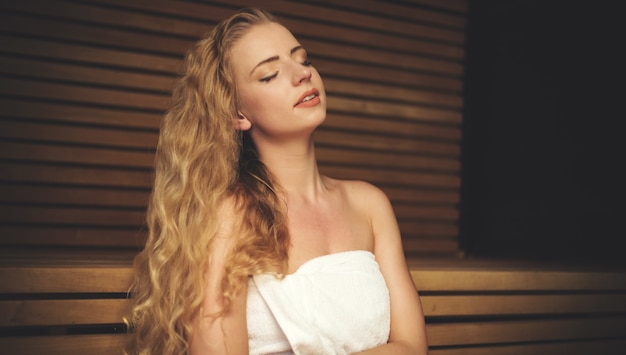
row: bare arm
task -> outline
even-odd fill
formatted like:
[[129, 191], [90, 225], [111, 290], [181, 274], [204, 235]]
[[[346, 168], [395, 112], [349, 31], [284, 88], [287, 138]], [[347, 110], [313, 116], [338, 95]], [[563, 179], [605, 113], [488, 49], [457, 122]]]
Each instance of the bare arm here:
[[391, 324], [390, 337], [388, 343], [379, 347], [362, 352], [362, 354], [427, 354], [428, 350], [424, 318], [420, 300], [407, 266], [402, 246], [399, 228], [391, 205], [385, 194], [377, 188], [372, 187], [371, 191], [368, 191], [368, 205], [371, 209], [372, 226], [375, 240], [374, 252], [390, 292], [391, 314]]
[[222, 225], [219, 232], [211, 246], [208, 267], [205, 273], [206, 284], [204, 301], [199, 314], [194, 321], [192, 332], [189, 342], [189, 355], [222, 354], [238, 355], [248, 354], [248, 339], [246, 315], [247, 283], [236, 296], [232, 303], [228, 312], [216, 318], [216, 314], [221, 311], [224, 304], [221, 285], [221, 281], [225, 271], [225, 265], [228, 255], [234, 244], [234, 239], [232, 235], [233, 218], [234, 214], [232, 206], [224, 206], [219, 212]]

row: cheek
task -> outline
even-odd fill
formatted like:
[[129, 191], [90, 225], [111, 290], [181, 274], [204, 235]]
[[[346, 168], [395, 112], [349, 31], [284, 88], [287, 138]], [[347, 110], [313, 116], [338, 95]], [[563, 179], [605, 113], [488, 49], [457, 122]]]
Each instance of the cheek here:
[[274, 105], [272, 100], [274, 95], [269, 94], [261, 95], [257, 92], [253, 93], [248, 91], [240, 94], [238, 101], [239, 109], [253, 124], [257, 124], [265, 119], [263, 118], [270, 115], [272, 112], [276, 110], [276, 106]]

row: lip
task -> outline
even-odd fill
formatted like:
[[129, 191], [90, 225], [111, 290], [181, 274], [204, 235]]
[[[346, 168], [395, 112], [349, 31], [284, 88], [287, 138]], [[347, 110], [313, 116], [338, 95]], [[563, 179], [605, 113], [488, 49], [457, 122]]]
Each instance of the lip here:
[[[319, 92], [318, 90], [314, 88], [303, 93], [299, 98], [294, 107], [296, 107], [301, 106], [299, 107], [305, 106], [307, 107], [316, 105], [319, 101]], [[304, 98], [311, 95], [315, 95], [316, 97], [306, 102], [303, 102]]]

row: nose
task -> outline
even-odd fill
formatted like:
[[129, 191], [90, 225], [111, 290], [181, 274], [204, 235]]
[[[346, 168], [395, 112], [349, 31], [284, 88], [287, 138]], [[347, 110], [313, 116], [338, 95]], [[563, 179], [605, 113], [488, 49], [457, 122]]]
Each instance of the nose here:
[[299, 85], [303, 83], [307, 82], [311, 79], [312, 73], [310, 67], [305, 66], [300, 63], [298, 63], [295, 71], [294, 78], [294, 85]]

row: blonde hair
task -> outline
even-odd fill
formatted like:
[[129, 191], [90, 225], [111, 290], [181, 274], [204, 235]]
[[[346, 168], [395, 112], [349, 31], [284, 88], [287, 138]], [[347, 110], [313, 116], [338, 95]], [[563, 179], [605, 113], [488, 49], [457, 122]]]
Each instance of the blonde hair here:
[[226, 264], [226, 274], [221, 283], [225, 301], [224, 312], [250, 275], [271, 270], [284, 270], [287, 257], [288, 237], [283, 206], [275, 191], [277, 185], [258, 158], [254, 144], [248, 133], [235, 130], [233, 120], [236, 116], [236, 90], [229, 55], [233, 46], [252, 26], [276, 21], [271, 14], [259, 9], [244, 9], [220, 23], [204, 38], [194, 44], [187, 54], [184, 63], [184, 74], [173, 91], [173, 105], [164, 117], [155, 157], [155, 180], [147, 212], [148, 237], [144, 249], [135, 259], [135, 279], [131, 289], [134, 304], [129, 322], [134, 335], [129, 351], [134, 354], [186, 354], [193, 319], [202, 305], [204, 293], [205, 275], [211, 243], [219, 227], [217, 211], [221, 203], [228, 198], [234, 200], [237, 217], [236, 243]]

